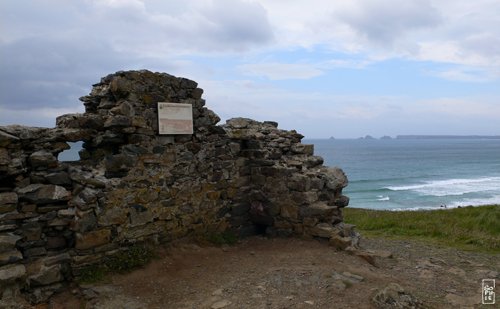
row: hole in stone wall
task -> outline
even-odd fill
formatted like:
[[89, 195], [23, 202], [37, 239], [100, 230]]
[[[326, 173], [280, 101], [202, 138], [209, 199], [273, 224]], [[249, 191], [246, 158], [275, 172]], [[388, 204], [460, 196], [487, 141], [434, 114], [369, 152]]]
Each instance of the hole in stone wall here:
[[79, 161], [80, 159], [79, 152], [82, 148], [83, 142], [81, 141], [77, 141], [79, 142], [67, 142], [70, 147], [70, 149], [68, 149], [58, 154], [58, 160], [64, 162]]
[[260, 224], [254, 224], [255, 234], [258, 235], [266, 235], [266, 230], [267, 232], [268, 225]]
[[12, 190], [15, 186], [15, 177], [13, 176], [5, 176], [1, 175], [0, 178], [0, 193], [6, 191], [6, 192]]

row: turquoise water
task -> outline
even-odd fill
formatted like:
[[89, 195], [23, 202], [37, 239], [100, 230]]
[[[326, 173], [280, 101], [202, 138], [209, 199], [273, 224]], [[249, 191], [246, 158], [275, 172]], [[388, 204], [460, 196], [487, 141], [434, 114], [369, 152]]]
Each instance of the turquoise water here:
[[415, 140], [396, 139], [386, 140], [342, 140], [304, 140], [305, 143], [315, 144], [315, 154], [323, 157], [327, 166], [340, 166], [349, 178], [349, 185], [344, 191], [350, 198], [350, 207], [381, 209], [430, 209], [444, 207], [450, 208], [471, 205], [500, 204], [500, 140], [464, 139], [437, 139]]

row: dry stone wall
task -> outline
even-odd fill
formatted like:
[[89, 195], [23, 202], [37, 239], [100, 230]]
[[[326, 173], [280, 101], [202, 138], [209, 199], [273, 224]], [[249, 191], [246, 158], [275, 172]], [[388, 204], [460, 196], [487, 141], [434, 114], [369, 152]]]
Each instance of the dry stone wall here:
[[[344, 248], [357, 245], [358, 236], [351, 226], [343, 223], [341, 210], [350, 201], [341, 193], [348, 180], [341, 169], [324, 167], [322, 158], [314, 155], [313, 146], [300, 143], [303, 136], [294, 131], [280, 130], [276, 122], [262, 122], [241, 118], [232, 119], [218, 127], [219, 117], [205, 106], [201, 90], [194, 81], [165, 74], [146, 71], [127, 71], [108, 75], [95, 85], [89, 95], [81, 98], [85, 106], [85, 113], [64, 115], [57, 118], [56, 128], [38, 128], [19, 126], [0, 126], [0, 293], [3, 301], [14, 298], [20, 293], [32, 303], [41, 302], [73, 280], [84, 266], [101, 262], [105, 257], [127, 249], [132, 244], [145, 242], [164, 243], [187, 236], [231, 231], [242, 237], [258, 233], [283, 236], [292, 235], [328, 238], [335, 247]], [[157, 102], [187, 103], [192, 105], [194, 128], [193, 135], [158, 135]], [[78, 162], [60, 162], [57, 155], [69, 147], [68, 142], [84, 141]]]

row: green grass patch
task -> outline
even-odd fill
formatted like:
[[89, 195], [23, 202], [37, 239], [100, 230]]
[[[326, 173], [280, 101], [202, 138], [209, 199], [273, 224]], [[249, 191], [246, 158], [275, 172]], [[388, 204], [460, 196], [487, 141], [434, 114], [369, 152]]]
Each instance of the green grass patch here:
[[495, 253], [500, 253], [500, 205], [490, 205], [492, 206], [469, 207], [423, 211], [396, 211], [344, 208], [344, 218], [345, 222], [356, 225], [361, 234], [368, 236], [379, 236], [399, 238], [410, 238], [434, 242], [440, 244], [467, 250], [481, 251]]
[[226, 244], [228, 245], [232, 245], [236, 244], [238, 240], [238, 236], [234, 233], [231, 231], [224, 231], [226, 232], [218, 233], [209, 233], [206, 237], [207, 240], [211, 243], [217, 245], [222, 245]]
[[82, 284], [90, 284], [104, 281], [108, 272], [107, 272], [106, 268], [101, 265], [90, 265], [81, 269], [77, 278], [77, 281]]
[[112, 256], [105, 258], [102, 263], [88, 266], [81, 269], [77, 280], [81, 283], [96, 283], [105, 280], [107, 275], [113, 273], [126, 273], [139, 268], [149, 263], [155, 256], [154, 251], [147, 246], [139, 245], [132, 246]]

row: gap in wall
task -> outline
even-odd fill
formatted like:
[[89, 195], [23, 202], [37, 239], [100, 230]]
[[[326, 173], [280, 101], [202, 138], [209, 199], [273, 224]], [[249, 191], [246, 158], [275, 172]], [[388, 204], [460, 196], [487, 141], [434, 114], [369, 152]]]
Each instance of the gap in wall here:
[[70, 147], [70, 149], [68, 149], [58, 154], [58, 160], [62, 162], [71, 162], [78, 161], [80, 160], [79, 151], [82, 150], [83, 141], [80, 141], [76, 142], [67, 142]]

